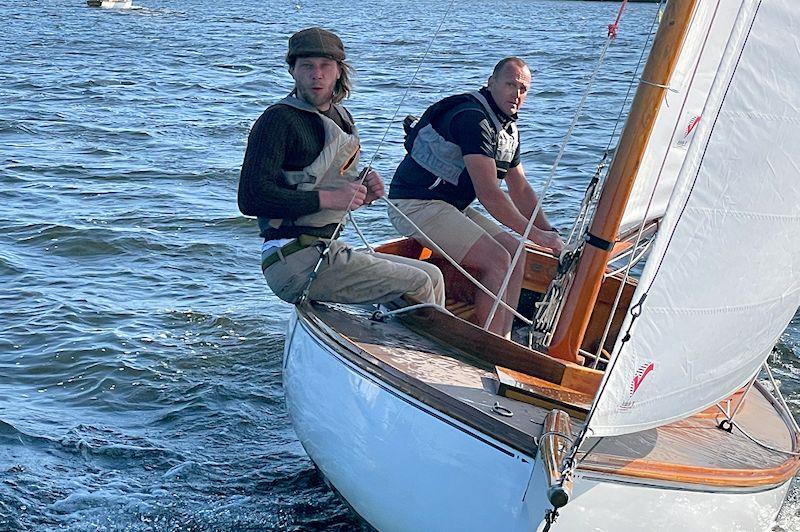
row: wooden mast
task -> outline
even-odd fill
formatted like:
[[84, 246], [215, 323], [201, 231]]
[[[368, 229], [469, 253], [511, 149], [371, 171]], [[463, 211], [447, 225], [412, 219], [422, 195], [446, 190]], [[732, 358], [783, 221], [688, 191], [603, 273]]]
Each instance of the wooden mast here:
[[579, 360], [578, 355], [599, 291], [614, 242], [640, 165], [676, 62], [698, 0], [670, 0], [667, 5], [638, 88], [615, 155], [607, 176], [589, 232], [592, 237], [587, 243], [579, 260], [574, 282], [568, 293], [549, 348], [549, 355], [574, 362]]

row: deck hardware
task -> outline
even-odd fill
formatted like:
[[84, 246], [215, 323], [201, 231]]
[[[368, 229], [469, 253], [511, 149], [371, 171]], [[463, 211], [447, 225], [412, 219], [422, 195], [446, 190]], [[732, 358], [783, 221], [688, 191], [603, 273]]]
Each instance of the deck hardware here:
[[499, 404], [499, 402], [495, 402], [492, 408], [493, 411], [498, 414], [505, 417], [513, 417], [513, 412], [509, 409]]
[[372, 321], [379, 322], [385, 322], [387, 317], [385, 312], [379, 309], [374, 311], [371, 315], [369, 319]]

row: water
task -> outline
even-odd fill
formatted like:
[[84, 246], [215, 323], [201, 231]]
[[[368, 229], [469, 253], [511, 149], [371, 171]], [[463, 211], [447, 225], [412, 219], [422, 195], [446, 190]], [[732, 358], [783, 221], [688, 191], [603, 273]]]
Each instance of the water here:
[[[128, 11], [89, 9], [82, 0], [18, 1], [0, 3], [0, 201], [0, 530], [350, 530], [358, 521], [323, 484], [295, 437], [285, 412], [280, 376], [283, 327], [289, 308], [270, 295], [260, 274], [255, 223], [240, 216], [234, 199], [248, 128], [265, 107], [289, 91], [290, 79], [282, 62], [288, 35], [313, 23], [339, 30], [358, 73], [356, 93], [348, 105], [360, 123], [366, 155], [372, 157], [448, 4], [442, 1], [371, 0], [365, 2], [140, 0]], [[524, 160], [531, 181], [540, 190], [618, 4], [597, 2], [464, 0], [448, 17], [397, 116], [416, 112], [443, 95], [478, 86], [499, 58], [515, 53], [534, 65], [534, 89], [522, 116]], [[553, 221], [567, 228], [611, 131], [656, 6], [631, 3], [581, 124], [545, 204]], [[794, 320], [773, 363], [796, 414], [800, 398], [800, 320]], [[377, 170], [389, 177], [402, 154], [399, 124], [393, 125], [374, 162]], [[394, 236], [380, 208], [370, 208], [356, 215], [371, 242]], [[798, 529], [800, 503], [794, 494], [778, 525], [785, 530]]]

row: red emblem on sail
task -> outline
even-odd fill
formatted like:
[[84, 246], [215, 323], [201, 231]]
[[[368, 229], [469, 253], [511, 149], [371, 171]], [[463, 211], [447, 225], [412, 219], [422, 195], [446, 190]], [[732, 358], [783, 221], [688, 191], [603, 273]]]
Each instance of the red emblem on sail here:
[[652, 362], [641, 364], [635, 373], [629, 387], [629, 392], [627, 400], [620, 405], [620, 409], [626, 410], [633, 406], [633, 396], [639, 388], [646, 377], [648, 375], [654, 370], [654, 363]]
[[701, 120], [701, 116], [691, 116], [686, 123], [686, 125], [682, 131], [682, 137], [676, 141], [676, 145], [679, 147], [686, 147], [689, 143], [693, 137], [697, 126]]

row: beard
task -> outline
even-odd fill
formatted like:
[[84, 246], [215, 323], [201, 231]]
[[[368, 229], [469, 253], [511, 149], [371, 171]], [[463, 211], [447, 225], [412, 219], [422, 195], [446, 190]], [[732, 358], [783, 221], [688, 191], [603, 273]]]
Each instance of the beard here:
[[296, 87], [297, 96], [312, 105], [318, 108], [326, 108], [330, 106], [333, 98], [333, 91], [328, 92], [322, 91], [316, 91], [300, 87]]

